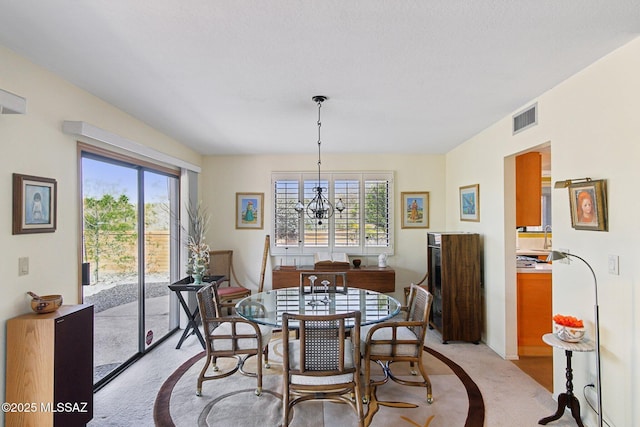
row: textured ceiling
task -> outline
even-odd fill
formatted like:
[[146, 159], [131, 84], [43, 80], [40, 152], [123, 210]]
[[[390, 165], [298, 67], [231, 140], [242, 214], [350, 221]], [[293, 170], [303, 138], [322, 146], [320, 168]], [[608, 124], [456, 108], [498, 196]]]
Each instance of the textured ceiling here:
[[319, 94], [329, 96], [322, 109], [322, 151], [337, 153], [360, 152], [383, 153], [444, 153], [640, 34], [640, 15], [637, 0], [538, 0], [534, 1], [406, 0], [269, 0], [0, 0], [0, 43], [204, 154], [317, 153], [317, 108], [311, 97]]

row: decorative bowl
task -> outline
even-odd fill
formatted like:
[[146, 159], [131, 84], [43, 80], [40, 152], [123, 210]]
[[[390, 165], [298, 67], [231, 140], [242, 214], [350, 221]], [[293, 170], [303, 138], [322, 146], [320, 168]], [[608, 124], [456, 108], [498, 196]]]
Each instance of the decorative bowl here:
[[585, 327], [574, 327], [570, 326], [560, 325], [554, 322], [553, 326], [554, 330], [554, 334], [561, 340], [566, 342], [570, 342], [574, 343], [579, 342], [584, 338], [585, 332]]
[[359, 268], [361, 264], [361, 259], [353, 259], [353, 261], [352, 262], [355, 268]]
[[39, 314], [50, 313], [55, 311], [62, 305], [63, 299], [62, 295], [52, 295], [38, 296], [29, 291], [28, 295], [32, 296], [31, 307], [33, 311]]

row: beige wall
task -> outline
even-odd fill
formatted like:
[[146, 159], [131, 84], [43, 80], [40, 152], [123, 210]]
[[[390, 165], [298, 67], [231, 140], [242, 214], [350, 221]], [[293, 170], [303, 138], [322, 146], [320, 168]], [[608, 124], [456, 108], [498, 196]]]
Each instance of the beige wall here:
[[[272, 234], [272, 217], [271, 171], [313, 171], [318, 158], [311, 154], [307, 156], [238, 156], [208, 157], [204, 158], [201, 186], [202, 201], [212, 214], [212, 226], [207, 239], [213, 249], [233, 249], [235, 268], [241, 282], [247, 286], [258, 288], [264, 239], [266, 234]], [[444, 186], [444, 155], [334, 155], [322, 154], [322, 171], [335, 171], [363, 170], [370, 171], [382, 170], [394, 172], [395, 228], [394, 256], [389, 258], [389, 263], [396, 271], [396, 295], [402, 297], [402, 288], [410, 283], [420, 280], [426, 271], [426, 235], [428, 230], [441, 230], [445, 227], [444, 207], [445, 203]], [[430, 229], [400, 229], [400, 201], [401, 191], [428, 191], [430, 195]], [[265, 193], [264, 230], [235, 229], [235, 192]], [[264, 288], [271, 289], [271, 275], [267, 273]], [[267, 269], [280, 262], [279, 258], [271, 257]], [[309, 140], [309, 151], [313, 154], [314, 142]], [[370, 257], [370, 262], [378, 261]]]
[[[27, 98], [27, 115], [0, 115], [0, 144], [2, 148], [0, 159], [0, 198], [3, 208], [0, 212], [0, 267], [3, 281], [0, 302], [0, 318], [5, 320], [31, 310], [26, 291], [44, 294], [60, 293], [68, 305], [79, 302], [78, 254], [79, 250], [78, 228], [79, 220], [76, 139], [61, 132], [63, 120], [85, 121], [106, 130], [195, 164], [200, 164], [201, 156], [133, 118], [0, 46], [0, 88]], [[25, 235], [12, 235], [12, 172], [54, 178], [58, 184], [58, 214], [57, 231], [52, 233]], [[18, 257], [29, 257], [30, 274], [18, 277]], [[0, 328], [0, 347], [5, 355], [5, 327]], [[4, 379], [4, 361], [0, 365], [0, 378]]]
[[[604, 415], [617, 426], [640, 425], [640, 413], [636, 404], [640, 391], [639, 349], [640, 325], [640, 261], [640, 224], [637, 218], [640, 207], [637, 186], [640, 175], [638, 164], [640, 157], [640, 126], [638, 102], [640, 94], [640, 39], [636, 39], [531, 102], [538, 101], [540, 124], [515, 136], [511, 134], [510, 115], [447, 154], [446, 169], [446, 227], [450, 229], [476, 231], [484, 236], [484, 263], [486, 312], [485, 341], [499, 354], [511, 359], [517, 355], [515, 323], [515, 207], [513, 155], [532, 147], [551, 142], [552, 181], [589, 176], [594, 179], [608, 179], [609, 232], [574, 230], [571, 225], [567, 190], [553, 190], [553, 247], [568, 249], [591, 263], [598, 280], [599, 292]], [[578, 260], [568, 265], [555, 263], [553, 275], [553, 312], [574, 315], [585, 319], [592, 339], [594, 327], [594, 289], [592, 277], [587, 267]], [[480, 183], [481, 219], [480, 223], [462, 223], [458, 221], [456, 194], [460, 185]], [[583, 417], [591, 425], [595, 425], [595, 416], [583, 401], [581, 388], [595, 379], [595, 353], [575, 354], [573, 358], [576, 394], [580, 398]], [[557, 349], [554, 353], [554, 388], [556, 395], [565, 389], [564, 353]], [[620, 276], [609, 275], [607, 261], [609, 253], [620, 256]]]

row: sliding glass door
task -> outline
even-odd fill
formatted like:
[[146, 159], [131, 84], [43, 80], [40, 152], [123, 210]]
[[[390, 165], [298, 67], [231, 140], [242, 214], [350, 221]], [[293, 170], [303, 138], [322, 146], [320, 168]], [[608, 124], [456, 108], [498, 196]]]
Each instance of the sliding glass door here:
[[171, 221], [177, 216], [171, 214], [178, 211], [178, 179], [150, 171], [144, 171], [143, 179], [145, 200], [144, 204], [145, 212], [144, 230], [141, 234], [144, 238], [144, 335], [143, 348], [147, 348], [173, 330], [177, 325], [170, 325], [170, 319], [176, 317], [177, 312], [171, 317], [171, 299], [167, 286], [172, 282], [171, 271], [177, 272], [177, 264], [179, 257], [179, 248], [177, 244], [179, 233], [177, 221]]
[[168, 286], [177, 273], [178, 245], [178, 176], [163, 170], [155, 170], [150, 165], [129, 161], [120, 156], [113, 157], [89, 150], [82, 152], [81, 162], [83, 221], [83, 261], [90, 264], [90, 284], [83, 287], [83, 302], [94, 304], [95, 314], [94, 361], [94, 384], [99, 387], [177, 327], [177, 302], [171, 297]]

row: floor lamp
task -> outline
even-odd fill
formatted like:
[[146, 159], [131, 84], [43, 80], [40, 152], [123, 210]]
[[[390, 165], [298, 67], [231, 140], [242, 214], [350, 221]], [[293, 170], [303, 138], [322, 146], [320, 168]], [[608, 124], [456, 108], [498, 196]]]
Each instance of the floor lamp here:
[[579, 256], [567, 252], [555, 251], [551, 251], [546, 261], [552, 261], [559, 260], [571, 257], [578, 259], [587, 265], [593, 276], [594, 281], [595, 297], [594, 313], [595, 317], [595, 347], [597, 371], [596, 383], [597, 391], [597, 407], [598, 423], [599, 427], [603, 426], [602, 400], [601, 381], [600, 347], [599, 338], [599, 313], [598, 298], [597, 281], [595, 273], [589, 263]]

